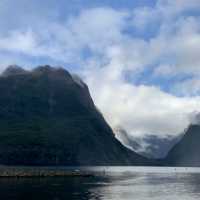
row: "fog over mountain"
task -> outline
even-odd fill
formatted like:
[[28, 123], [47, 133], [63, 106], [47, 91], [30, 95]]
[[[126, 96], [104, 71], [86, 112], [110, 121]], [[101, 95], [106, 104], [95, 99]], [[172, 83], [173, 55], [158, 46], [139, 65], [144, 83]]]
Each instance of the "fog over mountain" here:
[[166, 135], [163, 137], [151, 134], [146, 135], [142, 137], [140, 136], [141, 137], [132, 136], [125, 131], [125, 130], [121, 128], [116, 128], [115, 131], [116, 137], [127, 147], [144, 156], [149, 158], [153, 158], [157, 159], [160, 158], [164, 158], [174, 145], [180, 141], [184, 134], [183, 133], [177, 136]]
[[[188, 165], [193, 165], [192, 156], [198, 154], [199, 150], [195, 145], [193, 147], [194, 141], [199, 141], [197, 131], [200, 135], [200, 129], [197, 127], [200, 127], [200, 113], [196, 111], [189, 114], [188, 117], [190, 123], [187, 128], [176, 136], [174, 136], [171, 134], [161, 136], [152, 134], [147, 134], [143, 136], [133, 136], [127, 133], [124, 129], [119, 127], [115, 129], [116, 136], [124, 145], [138, 153], [144, 156], [151, 158], [159, 159], [164, 158], [171, 160], [172, 154], [176, 151], [182, 151], [181, 155], [173, 158], [173, 163], [172, 161], [166, 162], [170, 165], [183, 165]], [[186, 155], [192, 159], [190, 161], [184, 160]], [[195, 153], [184, 151], [185, 148], [186, 151], [188, 147], [192, 151]], [[195, 159], [194, 157], [194, 165], [200, 165]], [[179, 163], [180, 158], [183, 161]], [[181, 148], [182, 150], [178, 149]]]
[[189, 115], [190, 125], [200, 125], [200, 112], [196, 112], [198, 111], [194, 112]]

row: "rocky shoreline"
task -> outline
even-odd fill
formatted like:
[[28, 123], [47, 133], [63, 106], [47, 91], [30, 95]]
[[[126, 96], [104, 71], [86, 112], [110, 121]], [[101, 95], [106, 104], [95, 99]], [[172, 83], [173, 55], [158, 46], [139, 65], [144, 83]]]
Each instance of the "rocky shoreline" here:
[[15, 166], [1, 166], [0, 169], [0, 178], [3, 177], [65, 177], [63, 176], [70, 177], [88, 177], [93, 176], [93, 174], [85, 171], [83, 171], [76, 169], [70, 169], [59, 167], [38, 167], [32, 166], [34, 167]]

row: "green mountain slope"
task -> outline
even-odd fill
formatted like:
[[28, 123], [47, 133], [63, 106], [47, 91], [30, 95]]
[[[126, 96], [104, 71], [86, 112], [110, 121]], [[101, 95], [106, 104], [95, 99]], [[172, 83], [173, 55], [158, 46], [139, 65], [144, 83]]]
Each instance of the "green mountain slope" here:
[[38, 67], [32, 71], [28, 72], [16, 66], [11, 66], [0, 77], [0, 164], [15, 165], [148, 165], [153, 162], [133, 152], [122, 145], [115, 137], [111, 129], [95, 106], [90, 96], [87, 85], [80, 80], [73, 76], [65, 70], [61, 68], [56, 69], [49, 66]]

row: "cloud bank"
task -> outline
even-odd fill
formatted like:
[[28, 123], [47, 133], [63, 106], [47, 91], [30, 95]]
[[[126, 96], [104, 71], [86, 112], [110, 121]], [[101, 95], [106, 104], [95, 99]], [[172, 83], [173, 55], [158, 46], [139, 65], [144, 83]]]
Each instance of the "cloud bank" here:
[[[79, 3], [79, 9], [75, 12], [70, 11], [69, 6], [66, 14], [61, 7], [68, 7], [62, 0], [59, 7], [53, 3], [48, 7], [45, 1], [40, 5], [38, 1], [31, 1], [26, 11], [27, 1], [20, 1], [14, 23], [12, 22], [13, 16], [10, 16], [10, 11], [14, 10], [14, 5], [8, 0], [0, 3], [0, 43], [0, 56], [1, 62], [0, 67], [1, 71], [6, 65], [15, 63], [30, 68], [35, 65], [46, 63], [56, 65], [62, 65], [81, 76], [89, 86], [92, 96], [96, 104], [113, 128], [121, 126], [131, 135], [142, 136], [152, 134], [162, 137], [166, 135], [176, 135], [182, 132], [189, 124], [193, 113], [200, 112], [200, 59], [199, 55], [200, 49], [200, 15], [199, 11], [200, 5], [199, 0], [176, 0], [172, 1], [166, 0], [157, 0], [154, 5], [148, 5], [145, 1], [144, 5], [118, 8], [111, 5], [91, 6], [84, 7]], [[5, 17], [9, 22], [5, 25]]]

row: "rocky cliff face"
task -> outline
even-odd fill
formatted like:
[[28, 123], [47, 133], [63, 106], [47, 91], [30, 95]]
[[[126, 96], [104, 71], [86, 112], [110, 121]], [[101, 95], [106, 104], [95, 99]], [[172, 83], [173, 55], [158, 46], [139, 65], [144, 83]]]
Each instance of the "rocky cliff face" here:
[[56, 69], [49, 66], [45, 66], [39, 67], [31, 71], [26, 71], [16, 66], [10, 66], [0, 77], [0, 164], [17, 165], [148, 165], [153, 163], [151, 161], [137, 154], [123, 146], [115, 137], [111, 129], [104, 119], [102, 115], [96, 108], [90, 96], [87, 85], [78, 78], [73, 76], [67, 71], [61, 68]]

